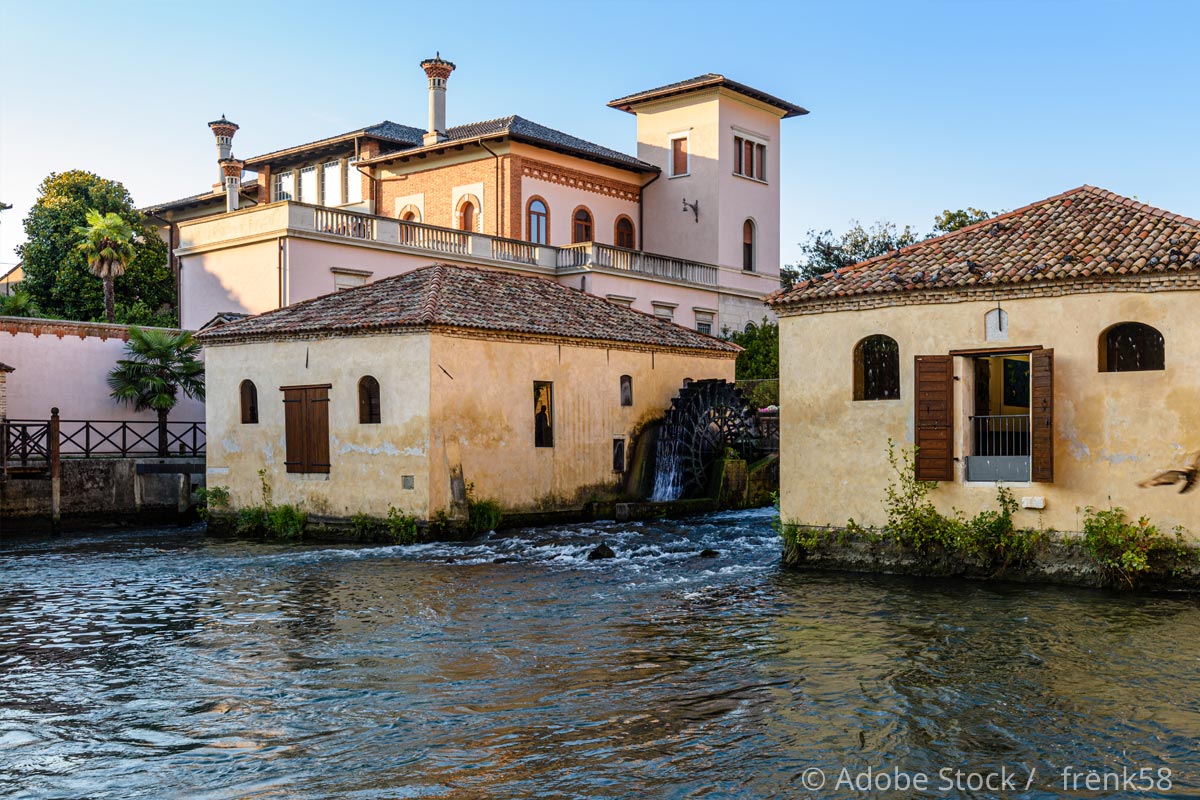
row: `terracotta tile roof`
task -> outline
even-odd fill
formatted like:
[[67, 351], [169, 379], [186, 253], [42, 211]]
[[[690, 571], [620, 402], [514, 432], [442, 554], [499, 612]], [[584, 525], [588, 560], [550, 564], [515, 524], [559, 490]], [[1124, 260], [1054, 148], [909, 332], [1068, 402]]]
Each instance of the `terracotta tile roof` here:
[[424, 268], [202, 331], [196, 338], [204, 344], [246, 339], [267, 340], [334, 334], [358, 334], [418, 327], [445, 327], [636, 344], [644, 346], [713, 351], [735, 354], [741, 350], [736, 345], [619, 305], [540, 277], [435, 263]]
[[1161, 210], [1096, 187], [1084, 186], [936, 238], [927, 240], [796, 285], [792, 290], [773, 293], [765, 302], [777, 309], [813, 302], [828, 302], [870, 295], [899, 294], [1009, 284], [1043, 284], [1056, 281], [1099, 280], [1152, 273], [1174, 273], [1200, 271], [1200, 221]]
[[800, 106], [715, 73], [708, 73], [699, 76], [643, 91], [610, 101], [607, 106], [632, 113], [633, 106], [648, 102], [711, 88], [726, 88], [784, 111], [783, 118], [809, 114], [808, 110]]

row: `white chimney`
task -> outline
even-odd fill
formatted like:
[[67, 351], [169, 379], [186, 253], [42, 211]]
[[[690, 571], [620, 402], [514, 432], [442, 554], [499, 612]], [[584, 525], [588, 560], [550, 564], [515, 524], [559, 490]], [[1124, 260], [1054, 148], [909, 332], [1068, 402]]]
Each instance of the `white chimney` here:
[[[218, 151], [218, 162], [232, 158], [232, 138], [240, 126], [227, 120], [223, 114], [220, 120], [213, 121], [208, 124], [215, 137]], [[224, 185], [224, 172], [219, 163], [218, 173], [219, 177], [219, 185]]]
[[242, 172], [244, 167], [244, 161], [229, 157], [220, 159], [219, 163], [222, 173], [226, 196], [226, 207], [228, 213], [238, 210], [239, 204]]
[[423, 61], [421, 65], [429, 80], [429, 115], [428, 130], [423, 139], [423, 144], [428, 145], [447, 140], [446, 129], [446, 86], [449, 75], [456, 68], [454, 63], [440, 59], [440, 51], [434, 58]]

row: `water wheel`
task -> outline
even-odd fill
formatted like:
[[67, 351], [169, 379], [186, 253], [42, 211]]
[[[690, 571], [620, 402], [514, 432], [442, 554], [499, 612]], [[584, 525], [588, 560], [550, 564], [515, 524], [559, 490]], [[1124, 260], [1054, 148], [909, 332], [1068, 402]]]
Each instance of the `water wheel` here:
[[737, 387], [723, 380], [701, 380], [685, 385], [673, 400], [659, 434], [655, 499], [675, 499], [684, 494], [694, 494], [707, 489], [714, 463], [730, 448], [740, 451], [748, 451], [758, 435], [752, 408]]

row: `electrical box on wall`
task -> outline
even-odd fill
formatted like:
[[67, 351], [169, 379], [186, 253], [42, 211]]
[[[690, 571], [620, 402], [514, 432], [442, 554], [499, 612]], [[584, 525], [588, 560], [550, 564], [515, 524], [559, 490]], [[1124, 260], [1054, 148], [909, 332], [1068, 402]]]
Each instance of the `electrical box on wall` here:
[[1041, 510], [1045, 508], [1045, 498], [1041, 496], [1026, 496], [1021, 498], [1021, 507], [1027, 509], [1032, 509]]

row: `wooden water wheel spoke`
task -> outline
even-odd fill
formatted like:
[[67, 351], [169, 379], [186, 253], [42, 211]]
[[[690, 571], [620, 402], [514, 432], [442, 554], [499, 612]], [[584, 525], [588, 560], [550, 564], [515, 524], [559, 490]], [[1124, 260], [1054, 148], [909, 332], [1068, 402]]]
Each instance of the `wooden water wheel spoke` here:
[[736, 387], [722, 380], [696, 381], [683, 388], [674, 400], [666, 418], [662, 434], [676, 442], [684, 488], [691, 491], [706, 489], [713, 465], [730, 448], [741, 450], [757, 436], [748, 404]]

